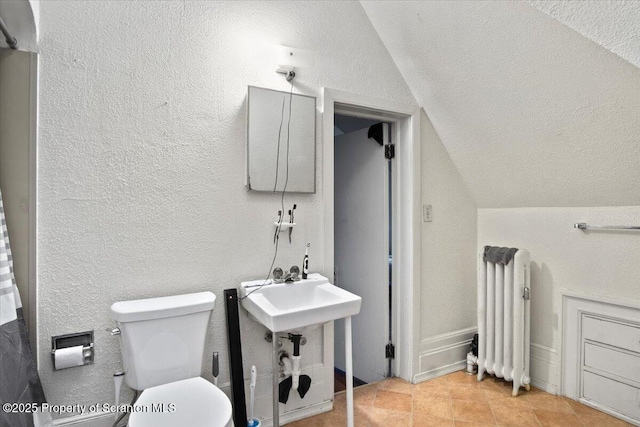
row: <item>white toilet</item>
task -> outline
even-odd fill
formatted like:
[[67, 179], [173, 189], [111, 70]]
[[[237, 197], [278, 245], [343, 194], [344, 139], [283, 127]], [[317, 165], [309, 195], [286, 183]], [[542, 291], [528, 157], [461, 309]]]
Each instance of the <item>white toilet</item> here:
[[232, 408], [228, 397], [218, 388], [200, 376], [203, 370], [205, 338], [216, 297], [211, 291], [191, 294], [118, 302], [111, 306], [112, 318], [118, 322], [126, 384], [133, 389], [143, 391], [134, 406], [138, 410], [131, 412], [128, 427], [166, 427], [181, 426], [204, 427], [226, 427], [232, 425]]

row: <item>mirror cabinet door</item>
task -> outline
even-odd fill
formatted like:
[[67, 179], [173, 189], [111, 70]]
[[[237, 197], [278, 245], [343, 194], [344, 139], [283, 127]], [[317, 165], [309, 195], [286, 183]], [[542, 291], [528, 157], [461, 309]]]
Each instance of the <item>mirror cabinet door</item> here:
[[316, 98], [308, 96], [250, 86], [248, 98], [248, 136], [247, 147], [248, 175], [247, 186], [254, 191], [315, 193], [315, 142]]

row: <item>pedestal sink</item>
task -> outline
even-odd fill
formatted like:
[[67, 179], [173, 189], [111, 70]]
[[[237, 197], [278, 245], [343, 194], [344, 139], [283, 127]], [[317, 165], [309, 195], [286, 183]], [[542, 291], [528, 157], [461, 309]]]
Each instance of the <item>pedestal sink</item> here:
[[241, 283], [240, 292], [241, 304], [248, 311], [252, 318], [266, 327], [274, 333], [273, 346], [274, 355], [273, 372], [273, 427], [279, 427], [278, 398], [278, 341], [275, 332], [299, 332], [333, 320], [345, 318], [345, 351], [347, 390], [347, 423], [349, 427], [354, 426], [353, 413], [352, 347], [351, 330], [351, 316], [359, 314], [362, 298], [331, 284], [327, 278], [319, 274], [310, 274], [307, 279], [288, 283], [273, 283], [269, 280], [258, 280]]
[[242, 305], [252, 316], [257, 321], [273, 332], [291, 332], [298, 331], [337, 319], [348, 317], [359, 313], [362, 298], [331, 284], [327, 278], [318, 274], [310, 274], [307, 279], [288, 283], [272, 283], [268, 280], [264, 286], [265, 280], [246, 282], [241, 283], [240, 296]]

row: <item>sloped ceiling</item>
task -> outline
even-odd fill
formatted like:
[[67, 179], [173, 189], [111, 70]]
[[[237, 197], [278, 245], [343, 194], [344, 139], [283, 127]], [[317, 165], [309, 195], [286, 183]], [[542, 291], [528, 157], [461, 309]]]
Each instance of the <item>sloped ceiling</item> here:
[[640, 68], [640, 2], [636, 0], [615, 0], [611, 1], [593, 0], [527, 0], [530, 4], [583, 35]]
[[348, 116], [342, 115], [335, 115], [334, 120], [334, 126], [343, 134], [353, 132], [373, 125], [380, 122], [379, 120], [366, 119], [362, 118]]
[[418, 101], [428, 115], [479, 207], [576, 206], [640, 205], [640, 69], [532, 6], [522, 2], [362, 2], [363, 7]]

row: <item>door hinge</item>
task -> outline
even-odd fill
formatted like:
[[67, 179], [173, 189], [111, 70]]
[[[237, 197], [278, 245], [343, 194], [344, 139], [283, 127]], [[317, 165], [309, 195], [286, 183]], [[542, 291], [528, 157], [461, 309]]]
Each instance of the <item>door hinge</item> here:
[[393, 159], [395, 156], [395, 145], [393, 144], [389, 144], [385, 145], [385, 158], [388, 159]]
[[385, 348], [385, 355], [387, 359], [394, 359], [395, 357], [395, 347], [392, 343], [388, 343]]

